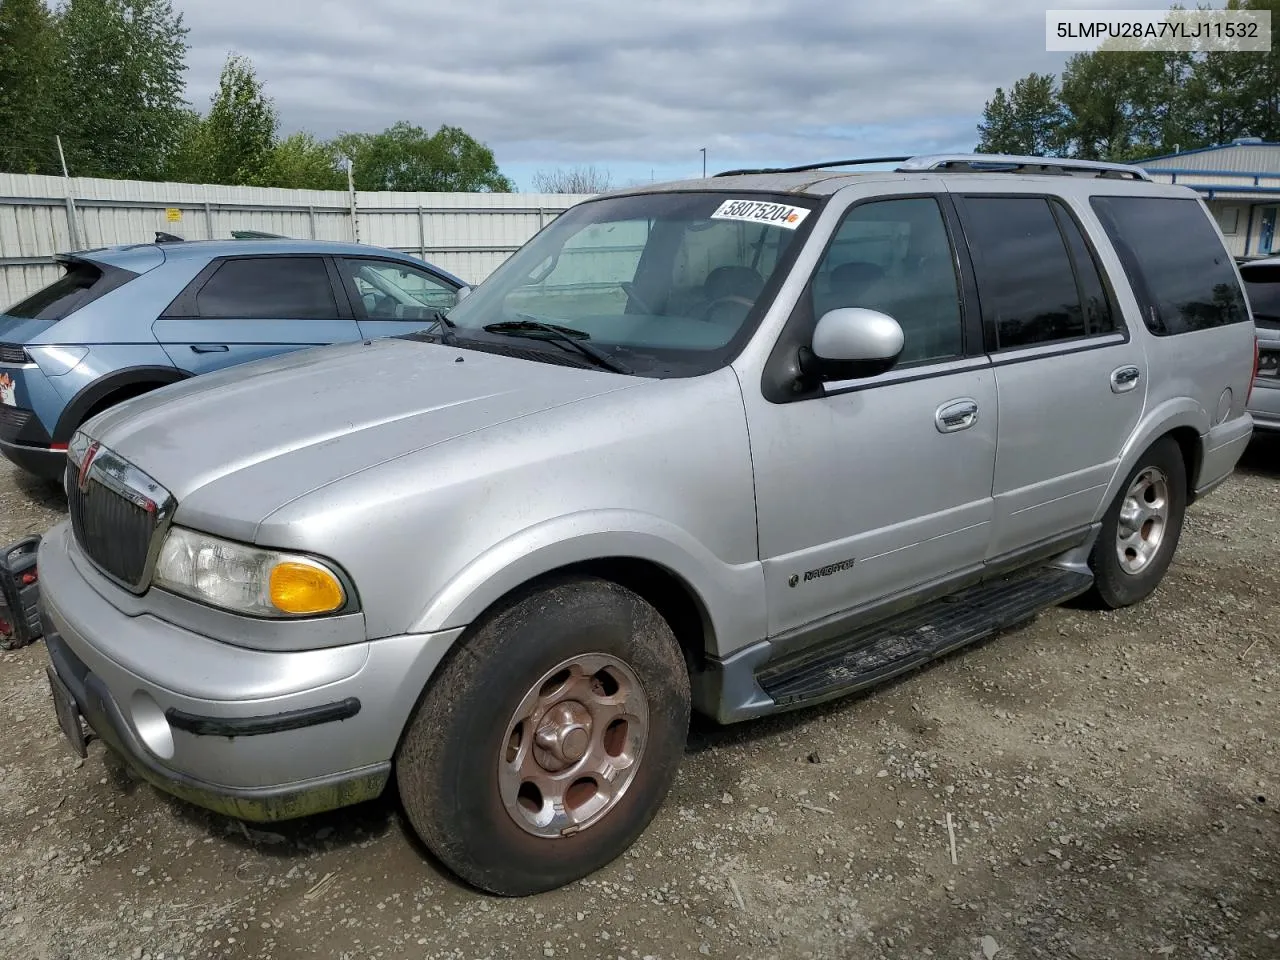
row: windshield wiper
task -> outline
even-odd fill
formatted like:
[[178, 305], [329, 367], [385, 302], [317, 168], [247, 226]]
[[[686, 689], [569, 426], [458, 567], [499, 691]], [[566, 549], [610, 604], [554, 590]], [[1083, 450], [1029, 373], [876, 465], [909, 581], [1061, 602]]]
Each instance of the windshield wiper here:
[[579, 330], [530, 318], [523, 317], [519, 320], [490, 323], [483, 328], [488, 332], [510, 336], [519, 336], [550, 341], [578, 352], [592, 361], [597, 366], [626, 376], [633, 372], [630, 368], [587, 343], [590, 335]]

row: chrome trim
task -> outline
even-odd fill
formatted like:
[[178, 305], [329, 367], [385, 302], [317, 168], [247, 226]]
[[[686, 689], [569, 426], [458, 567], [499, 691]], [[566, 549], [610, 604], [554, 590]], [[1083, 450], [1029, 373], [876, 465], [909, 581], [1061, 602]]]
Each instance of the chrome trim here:
[[827, 396], [890, 384], [930, 378], [988, 368], [992, 365], [991, 359], [984, 355], [974, 357], [945, 359], [914, 364], [910, 366], [892, 369], [883, 374], [863, 379], [854, 379], [828, 382], [824, 386], [824, 396]]
[[[1135, 165], [1107, 162], [1021, 155], [972, 153], [974, 154], [943, 154], [915, 156], [897, 165], [896, 172], [928, 171], [943, 172], [957, 168], [973, 170], [977, 172], [1002, 172], [1001, 167], [1009, 167], [1029, 172], [1046, 172], [1057, 171], [1102, 174], [1107, 173], [1124, 175], [1137, 180], [1151, 182], [1151, 178], [1143, 168]], [[984, 171], [983, 166], [997, 169]]]
[[[171, 525], [177, 501], [170, 491], [149, 475], [105, 446], [77, 431], [68, 447], [67, 455], [70, 466], [67, 471], [67, 482], [73, 482], [70, 467], [74, 467], [82, 490], [86, 489], [89, 482], [94, 481], [136, 506], [154, 514], [155, 520], [141, 578], [136, 584], [123, 580], [101, 566], [76, 538], [81, 552], [97, 571], [110, 581], [134, 594], [144, 594], [151, 584], [160, 550]], [[86, 453], [91, 450], [94, 454], [87, 470], [81, 472], [81, 464]]]

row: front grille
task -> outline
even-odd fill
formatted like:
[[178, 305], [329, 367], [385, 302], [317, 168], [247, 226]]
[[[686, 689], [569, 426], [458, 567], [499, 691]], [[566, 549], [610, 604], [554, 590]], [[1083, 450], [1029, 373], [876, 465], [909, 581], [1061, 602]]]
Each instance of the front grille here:
[[156, 531], [157, 515], [130, 501], [105, 485], [91, 474], [85, 490], [80, 490], [77, 466], [69, 462], [67, 469], [68, 506], [74, 534], [80, 547], [93, 563], [105, 572], [130, 587], [142, 586], [151, 544]]
[[0, 363], [15, 364], [28, 364], [30, 360], [24, 348], [20, 345], [5, 343], [0, 343]]

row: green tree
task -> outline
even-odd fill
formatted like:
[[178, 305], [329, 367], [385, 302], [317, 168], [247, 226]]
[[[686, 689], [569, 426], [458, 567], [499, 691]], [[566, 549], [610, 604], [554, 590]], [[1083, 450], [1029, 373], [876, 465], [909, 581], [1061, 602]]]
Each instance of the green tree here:
[[155, 179], [165, 172], [187, 121], [183, 96], [187, 29], [169, 0], [67, 0], [60, 14], [63, 60], [56, 112], [73, 175]]
[[265, 95], [251, 63], [246, 57], [230, 54], [225, 62], [217, 91], [212, 98], [209, 112], [202, 122], [198, 137], [201, 144], [203, 161], [202, 182], [241, 185], [256, 182], [264, 172], [274, 149], [278, 119], [273, 103]]
[[983, 120], [978, 127], [980, 138], [978, 150], [982, 152], [1040, 156], [1058, 155], [1065, 147], [1064, 133], [1065, 115], [1057, 94], [1054, 75], [1033, 73], [1016, 81], [1009, 94], [999, 87], [985, 106]]
[[336, 148], [332, 143], [319, 141], [309, 133], [297, 132], [285, 138], [274, 146], [254, 184], [260, 186], [300, 189], [333, 190], [346, 188], [345, 172], [340, 168]]
[[428, 135], [423, 128], [401, 121], [377, 134], [343, 133], [335, 142], [338, 153], [353, 160], [355, 187], [362, 190], [381, 190], [445, 192], [512, 192], [515, 185], [499, 171], [491, 150], [457, 127], [441, 126], [435, 134]]
[[1076, 158], [1095, 160], [1125, 160], [1144, 152], [1137, 146], [1141, 141], [1135, 103], [1146, 97], [1139, 78], [1140, 59], [1144, 53], [1100, 51], [1077, 54], [1069, 59], [1063, 71], [1060, 98], [1069, 116], [1067, 130]]
[[42, 0], [0, 0], [0, 171], [51, 174], [60, 172], [54, 138], [55, 85], [57, 74], [57, 37], [55, 19]]

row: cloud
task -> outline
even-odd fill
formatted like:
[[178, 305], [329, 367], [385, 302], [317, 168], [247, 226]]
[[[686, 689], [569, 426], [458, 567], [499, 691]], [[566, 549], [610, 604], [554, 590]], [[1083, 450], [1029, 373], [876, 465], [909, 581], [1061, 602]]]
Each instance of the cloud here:
[[[797, 162], [836, 156], [972, 148], [983, 104], [995, 89], [1033, 70], [1055, 72], [1063, 56], [1044, 52], [1044, 9], [988, 0], [832, 4], [824, 1], [632, 0], [624, 6], [581, 0], [545, 4], [484, 0], [449, 6], [410, 0], [177, 0], [190, 32], [189, 98], [201, 108], [209, 101], [222, 61], [231, 50], [251, 57], [288, 130], [307, 129], [323, 137], [344, 130], [378, 130], [402, 118], [432, 129], [443, 123], [458, 125], [494, 148], [501, 164], [686, 164], [704, 145], [720, 167], [744, 163]], [[1058, 0], [1054, 7], [1125, 7], [1128, 0]]]

